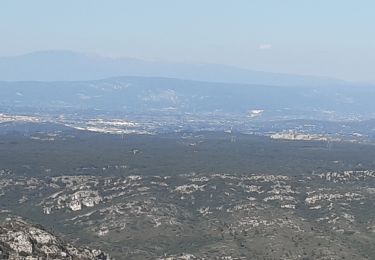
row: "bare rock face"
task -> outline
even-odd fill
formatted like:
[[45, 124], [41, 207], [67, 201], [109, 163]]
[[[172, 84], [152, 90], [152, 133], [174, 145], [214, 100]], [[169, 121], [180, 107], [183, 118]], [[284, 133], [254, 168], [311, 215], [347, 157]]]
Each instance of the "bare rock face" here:
[[5, 222], [0, 225], [0, 259], [85, 259], [110, 260], [109, 256], [103, 252], [99, 250], [82, 247], [76, 247], [64, 242], [63, 241], [40, 226], [31, 224], [19, 218], [8, 218]]

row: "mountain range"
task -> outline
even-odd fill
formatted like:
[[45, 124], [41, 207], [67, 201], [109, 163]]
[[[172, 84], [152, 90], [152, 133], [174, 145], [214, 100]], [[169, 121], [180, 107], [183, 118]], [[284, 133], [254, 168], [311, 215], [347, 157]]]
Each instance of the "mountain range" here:
[[40, 51], [16, 56], [0, 57], [0, 80], [9, 81], [62, 81], [95, 80], [111, 77], [126, 76], [157, 77], [164, 77], [203, 81], [233, 83], [291, 86], [316, 86], [347, 85], [351, 83], [341, 80], [324, 77], [294, 75], [288, 74], [264, 72], [245, 69], [224, 65], [203, 63], [199, 64], [193, 64], [173, 62], [155, 61], [151, 61], [129, 58], [112, 58], [70, 51], [52, 50], [54, 51]]

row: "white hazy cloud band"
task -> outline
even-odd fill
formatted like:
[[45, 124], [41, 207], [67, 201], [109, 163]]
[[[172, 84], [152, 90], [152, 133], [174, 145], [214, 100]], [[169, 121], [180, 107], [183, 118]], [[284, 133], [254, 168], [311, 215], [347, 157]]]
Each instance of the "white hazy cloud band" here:
[[264, 50], [272, 49], [272, 44], [261, 44], [257, 47], [259, 48], [257, 49]]

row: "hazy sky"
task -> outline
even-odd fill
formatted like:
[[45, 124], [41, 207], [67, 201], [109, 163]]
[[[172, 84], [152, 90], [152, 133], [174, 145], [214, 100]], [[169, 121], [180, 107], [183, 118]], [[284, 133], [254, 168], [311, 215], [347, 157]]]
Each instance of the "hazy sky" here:
[[46, 49], [67, 49], [113, 56], [123, 56], [150, 59], [189, 62], [205, 62], [226, 64], [258, 70], [304, 74], [326, 75], [350, 80], [375, 82], [375, 0], [147, 0], [100, 0], [55, 0], [0, 0], [0, 56], [11, 55]]

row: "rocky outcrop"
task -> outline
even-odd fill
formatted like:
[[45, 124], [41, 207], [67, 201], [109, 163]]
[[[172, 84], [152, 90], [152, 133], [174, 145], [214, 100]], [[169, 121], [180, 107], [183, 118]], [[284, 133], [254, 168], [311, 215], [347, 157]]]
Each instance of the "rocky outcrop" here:
[[40, 226], [31, 224], [19, 218], [8, 218], [5, 222], [0, 225], [0, 259], [21, 259], [19, 260], [28, 259], [90, 259], [105, 260], [110, 259], [108, 255], [100, 250], [92, 249], [84, 247], [76, 247], [63, 241]]

